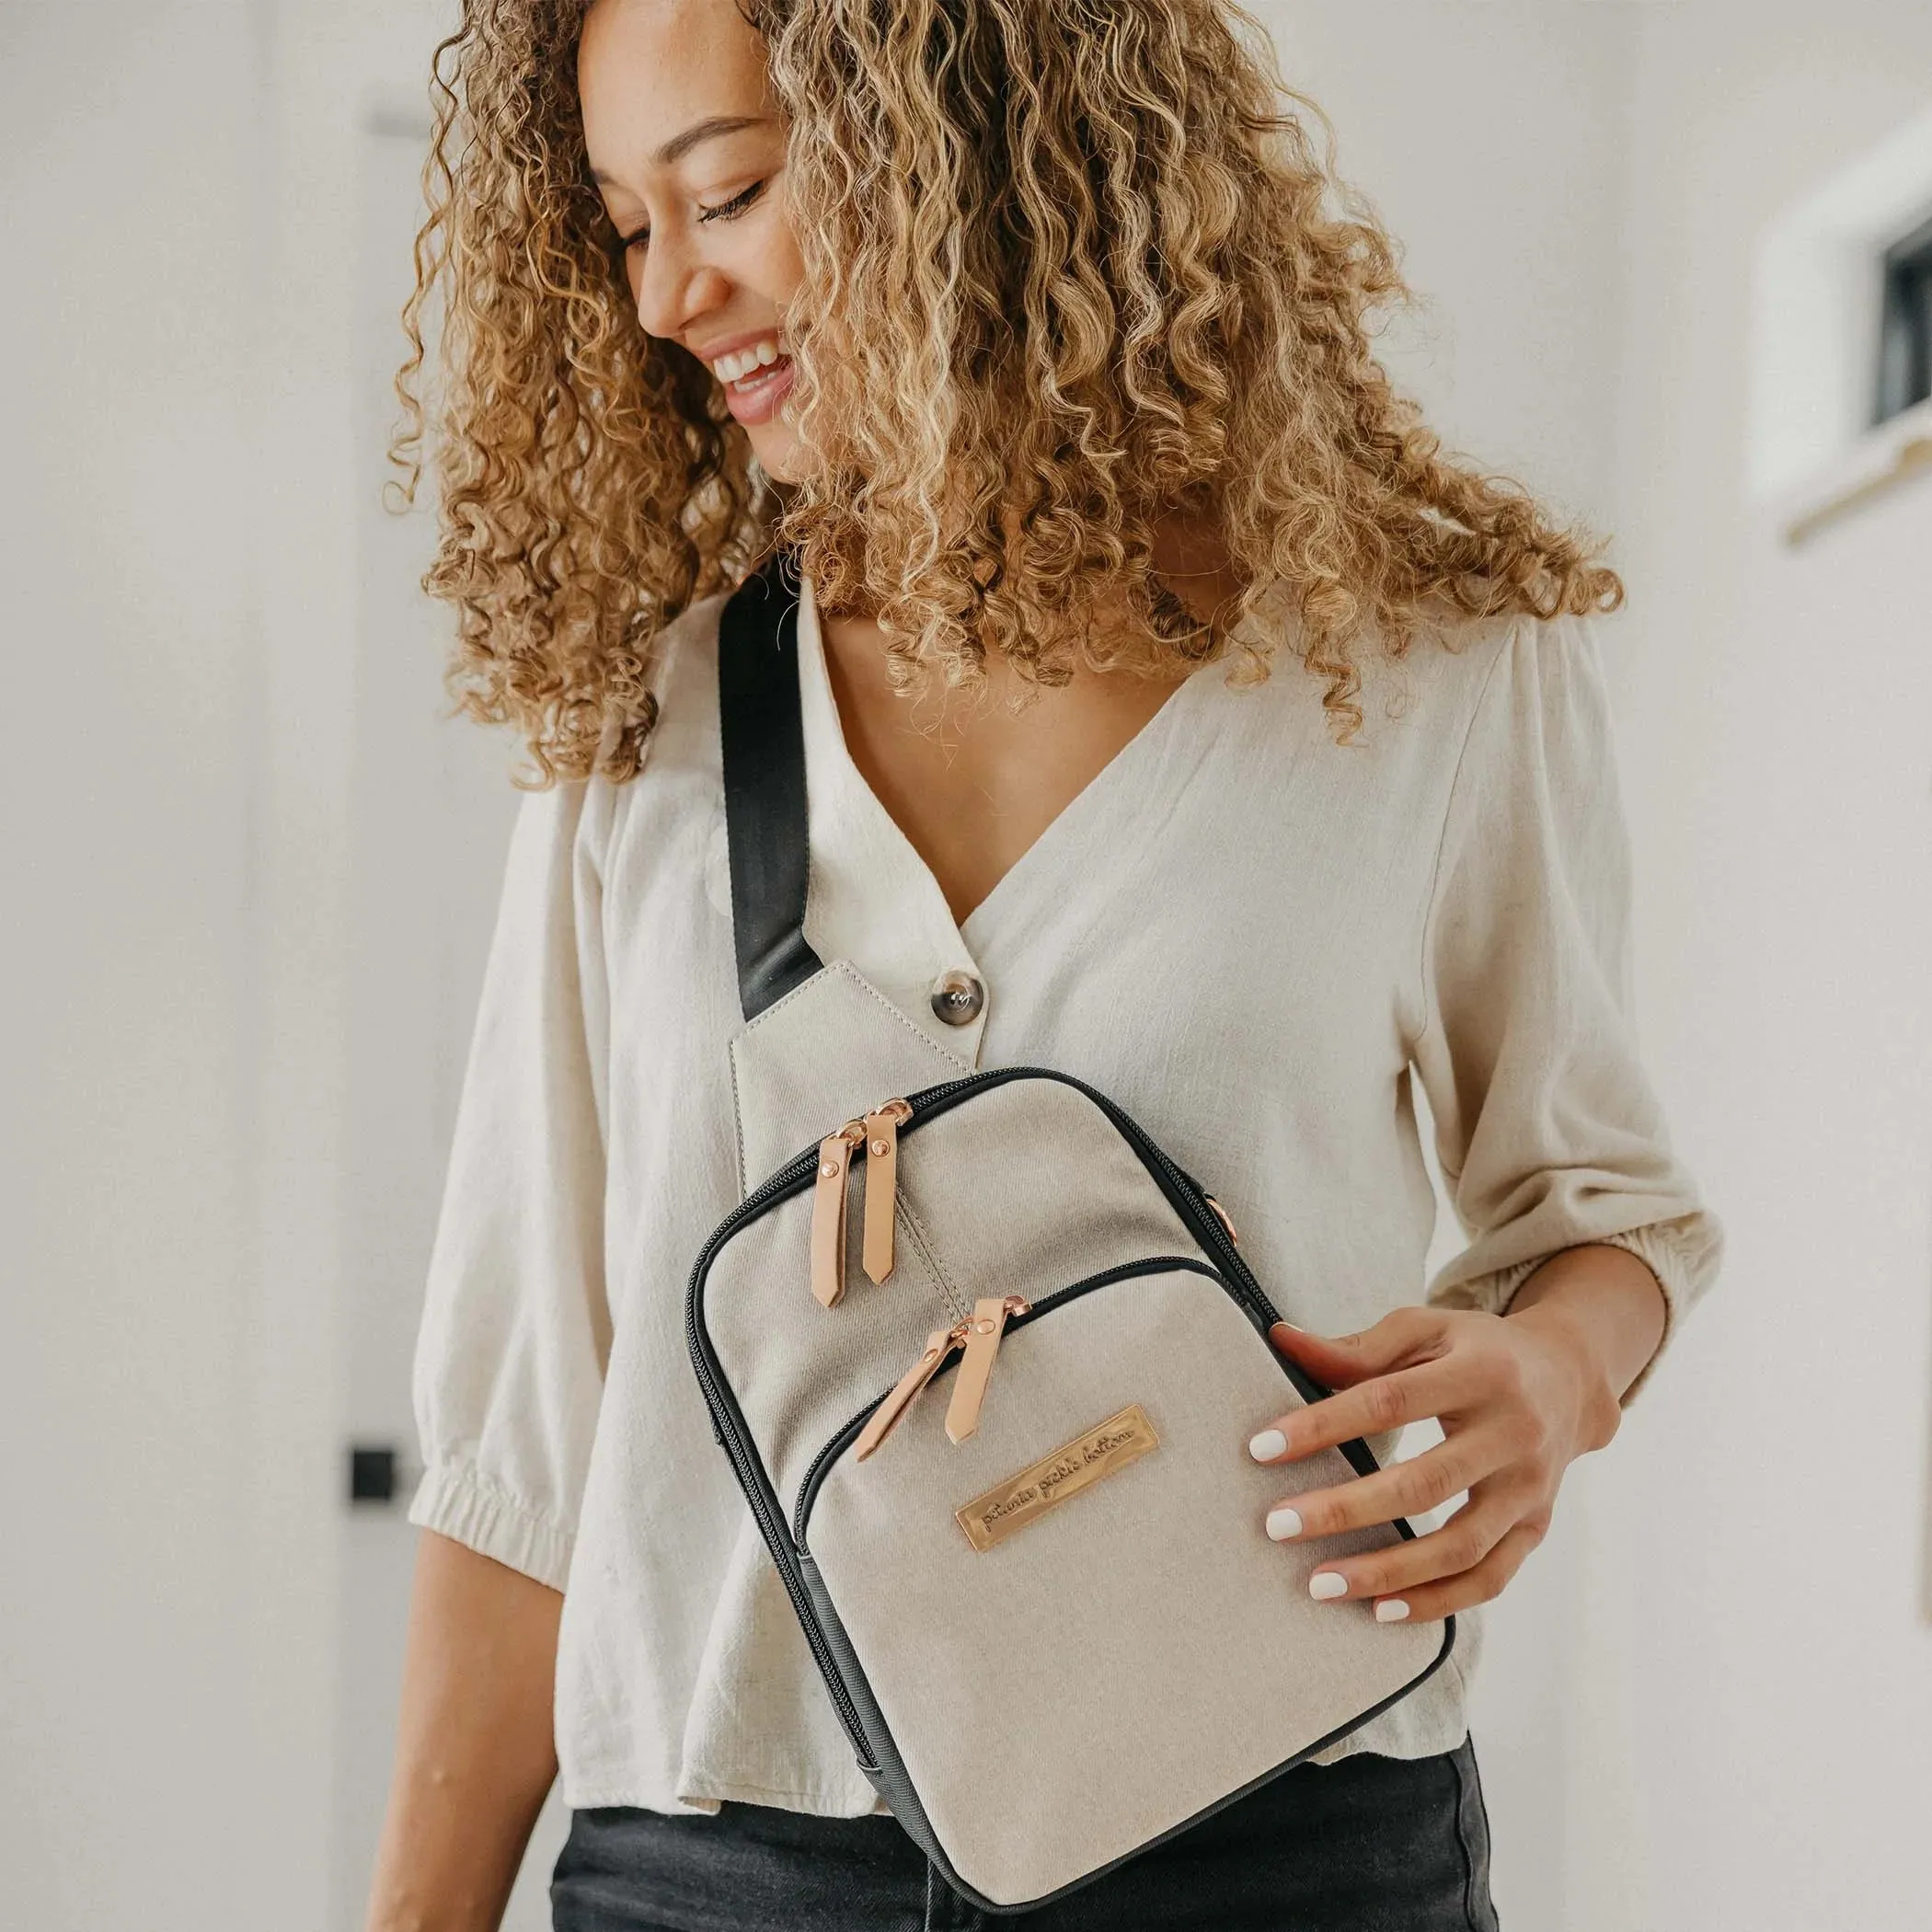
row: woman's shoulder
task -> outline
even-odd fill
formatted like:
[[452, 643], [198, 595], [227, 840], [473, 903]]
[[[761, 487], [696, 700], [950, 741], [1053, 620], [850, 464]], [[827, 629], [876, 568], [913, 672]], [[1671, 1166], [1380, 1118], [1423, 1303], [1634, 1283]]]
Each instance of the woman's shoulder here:
[[1466, 618], [1419, 636], [1398, 655], [1377, 649], [1363, 659], [1363, 738], [1381, 741], [1391, 757], [1428, 763], [1488, 755], [1538, 731], [1558, 715], [1578, 725], [1604, 711], [1601, 617], [1592, 615], [1513, 612]]
[[695, 722], [693, 712], [716, 720], [718, 644], [721, 615], [733, 592], [725, 588], [692, 603], [662, 627], [652, 642], [653, 676], [651, 688], [658, 703], [658, 729], [669, 722]]
[[606, 781], [620, 806], [650, 795], [678, 776], [700, 776], [717, 766], [718, 645], [720, 615], [732, 592], [725, 589], [695, 601], [663, 626], [649, 645], [649, 687], [654, 709], [650, 729], [642, 744], [636, 774], [620, 781]]
[[1595, 693], [1603, 682], [1597, 616], [1513, 612], [1449, 619], [1418, 633], [1398, 650], [1376, 631], [1358, 638], [1348, 654], [1355, 674], [1351, 688], [1340, 684], [1309, 660], [1302, 640], [1291, 628], [1272, 654], [1262, 677], [1234, 661], [1218, 676], [1231, 707], [1248, 707], [1255, 741], [1279, 748], [1284, 738], [1326, 743], [1354, 755], [1340, 761], [1365, 777], [1398, 767], [1453, 765], [1465, 754], [1479, 719], [1491, 710], [1513, 712], [1555, 699], [1572, 704]]
[[[524, 793], [520, 813], [523, 839], [572, 840], [582, 856], [601, 855], [623, 823], [666, 793], [716, 775], [717, 642], [720, 612], [730, 592], [726, 590], [694, 602], [669, 622], [650, 642], [647, 686], [654, 706], [651, 726], [640, 745], [636, 770], [619, 778], [601, 768], [583, 775], [553, 775], [544, 783], [526, 777], [519, 781]], [[625, 729], [620, 718], [608, 730]]]

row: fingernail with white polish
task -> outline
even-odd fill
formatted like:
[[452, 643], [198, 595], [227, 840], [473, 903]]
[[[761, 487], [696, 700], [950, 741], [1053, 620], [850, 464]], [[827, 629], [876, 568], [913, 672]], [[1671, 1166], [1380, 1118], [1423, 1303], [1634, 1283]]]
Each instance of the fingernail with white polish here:
[[1302, 1535], [1303, 1524], [1298, 1512], [1291, 1507], [1282, 1506], [1271, 1511], [1266, 1520], [1266, 1533], [1271, 1539], [1279, 1541], [1291, 1539]]
[[1248, 1453], [1253, 1459], [1259, 1462], [1270, 1461], [1282, 1455], [1286, 1448], [1286, 1438], [1279, 1429], [1269, 1429], [1257, 1433], [1248, 1443]]
[[1316, 1572], [1309, 1580], [1309, 1593], [1317, 1600], [1330, 1600], [1346, 1596], [1348, 1589], [1347, 1580], [1340, 1573], [1323, 1570]]
[[1375, 1620], [1381, 1623], [1397, 1622], [1407, 1619], [1410, 1613], [1409, 1603], [1397, 1598], [1389, 1598], [1376, 1603], [1374, 1609]]

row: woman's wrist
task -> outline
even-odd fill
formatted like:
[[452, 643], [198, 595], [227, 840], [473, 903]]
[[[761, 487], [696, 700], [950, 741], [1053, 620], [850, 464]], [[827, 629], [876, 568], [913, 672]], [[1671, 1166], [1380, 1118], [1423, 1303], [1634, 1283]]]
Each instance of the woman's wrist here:
[[1653, 1356], [1665, 1330], [1666, 1306], [1662, 1288], [1649, 1267], [1627, 1249], [1604, 1244], [1589, 1244], [1558, 1252], [1531, 1273], [1520, 1286], [1505, 1317], [1536, 1329], [1570, 1365], [1576, 1383], [1578, 1453], [1602, 1448], [1614, 1438], [1621, 1418], [1622, 1398]]

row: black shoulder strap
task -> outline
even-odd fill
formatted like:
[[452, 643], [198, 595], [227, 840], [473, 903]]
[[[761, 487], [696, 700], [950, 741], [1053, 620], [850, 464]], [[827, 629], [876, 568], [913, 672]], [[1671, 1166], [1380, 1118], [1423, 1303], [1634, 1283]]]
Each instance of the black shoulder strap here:
[[719, 641], [719, 716], [735, 951], [742, 1011], [747, 1021], [822, 969], [803, 933], [808, 881], [807, 789], [797, 639], [799, 602], [795, 578], [779, 555], [741, 585], [722, 611]]

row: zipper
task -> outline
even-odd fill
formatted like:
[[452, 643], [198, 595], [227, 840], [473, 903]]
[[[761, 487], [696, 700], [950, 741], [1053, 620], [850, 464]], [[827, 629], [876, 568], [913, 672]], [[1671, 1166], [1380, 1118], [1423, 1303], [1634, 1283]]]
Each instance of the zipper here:
[[1020, 1295], [980, 1299], [965, 1326], [967, 1332], [960, 1363], [944, 1423], [948, 1437], [956, 1446], [967, 1440], [976, 1432], [1002, 1336], [1009, 1321], [1029, 1314], [1029, 1304]]
[[845, 1294], [847, 1244], [847, 1201], [852, 1161], [859, 1149], [865, 1151], [867, 1180], [863, 1221], [862, 1267], [868, 1279], [879, 1284], [888, 1280], [894, 1267], [894, 1221], [898, 1127], [913, 1112], [907, 1100], [895, 1098], [837, 1129], [820, 1143], [811, 1236], [811, 1280], [813, 1295], [827, 1309], [836, 1305]]
[[[1179, 1271], [1202, 1275], [1240, 1302], [1244, 1299], [1227, 1279], [1199, 1260], [1189, 1257], [1160, 1256], [1116, 1265], [1063, 1287], [1010, 1315], [1003, 1325], [1007, 1333], [1027, 1326], [1056, 1309], [1088, 1294], [1134, 1278]], [[873, 1433], [872, 1425], [926, 1359], [923, 1353], [918, 1363], [886, 1395], [867, 1405], [836, 1432], [813, 1458], [802, 1481], [791, 1528], [791, 1540], [798, 1548], [806, 1547], [805, 1528], [816, 1496], [831, 1466], [855, 1441], [863, 1444]], [[950, 1344], [918, 1382], [914, 1396], [940, 1373], [950, 1354], [963, 1345], [962, 1333], [971, 1324], [961, 1323], [949, 1331], [939, 1330], [928, 1339], [928, 1352], [941, 1340]], [[911, 1405], [910, 1396], [893, 1413], [890, 1421], [863, 1454], [872, 1455]]]
[[1206, 1206], [1211, 1209], [1225, 1228], [1230, 1242], [1238, 1244], [1238, 1236], [1232, 1219], [1225, 1209], [1216, 1198], [1203, 1190], [1202, 1197]]
[[876, 1284], [885, 1282], [893, 1271], [897, 1140], [900, 1122], [911, 1117], [912, 1108], [903, 1098], [892, 1098], [865, 1115], [861, 1123], [867, 1156], [862, 1256], [862, 1265], [867, 1277]]
[[750, 1194], [707, 1241], [695, 1267], [686, 1308], [687, 1345], [718, 1440], [723, 1447], [790, 1601], [833, 1702], [862, 1767], [878, 1768], [856, 1704], [845, 1685], [843, 1674], [821, 1627], [780, 1509], [761, 1462], [750, 1445], [742, 1417], [720, 1371], [699, 1316], [699, 1286], [720, 1247], [748, 1221], [811, 1178], [819, 1161], [816, 1146], [795, 1158]]
[[[862, 1119], [854, 1119], [817, 1146], [802, 1151], [748, 1196], [725, 1225], [730, 1231], [797, 1186], [802, 1175], [812, 1173], [834, 1141], [848, 1135], [853, 1145], [864, 1135], [868, 1159], [891, 1160], [880, 1177], [889, 1207], [895, 1188], [897, 1143], [901, 1136], [975, 1094], [1017, 1079], [1050, 1079], [1078, 1091], [1096, 1106], [1142, 1158], [1191, 1233], [1241, 1288], [1245, 1301], [1269, 1325], [1281, 1318], [1238, 1250], [1234, 1223], [1224, 1206], [1110, 1098], [1075, 1076], [1050, 1068], [1018, 1064], [964, 1075], [886, 1101]], [[880, 1240], [890, 1254], [890, 1234], [873, 1236], [872, 1175], [868, 1165], [867, 1226], [868, 1249]], [[891, 1117], [890, 1156], [873, 1156], [871, 1144], [886, 1136], [866, 1131]], [[844, 1179], [839, 1181], [842, 1218]]]
[[811, 1234], [810, 1280], [813, 1297], [828, 1310], [842, 1299], [845, 1290], [846, 1247], [846, 1197], [851, 1159], [856, 1147], [864, 1144], [866, 1129], [855, 1120], [823, 1139], [819, 1146]]
[[1074, 1088], [1094, 1103], [1153, 1172], [1190, 1232], [1240, 1287], [1243, 1300], [1269, 1325], [1281, 1318], [1238, 1251], [1232, 1220], [1201, 1182], [1171, 1158], [1123, 1110], [1104, 1094], [1073, 1075], [1054, 1069], [1025, 1065], [985, 1070], [924, 1088], [906, 1098], [908, 1114], [900, 1126], [901, 1134], [948, 1110], [972, 1095], [1015, 1079], [1046, 1078]]
[[938, 1372], [951, 1353], [966, 1345], [969, 1325], [963, 1321], [950, 1329], [936, 1329], [928, 1337], [922, 1353], [892, 1389], [871, 1409], [869, 1418], [857, 1441], [856, 1458], [864, 1462], [880, 1447], [917, 1397]]
[[1010, 1295], [977, 1301], [972, 1315], [948, 1329], [936, 1329], [927, 1337], [923, 1351], [891, 1391], [873, 1408], [856, 1444], [856, 1460], [866, 1461], [877, 1451], [954, 1351], [964, 1351], [945, 1425], [949, 1438], [957, 1445], [975, 1432], [1001, 1337], [1009, 1320], [1026, 1317], [1030, 1306], [1022, 1296]]

